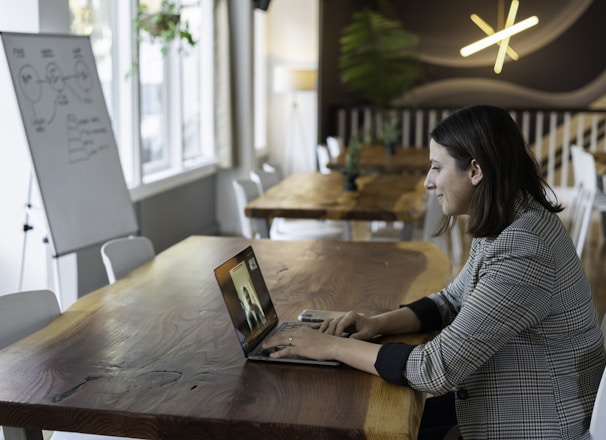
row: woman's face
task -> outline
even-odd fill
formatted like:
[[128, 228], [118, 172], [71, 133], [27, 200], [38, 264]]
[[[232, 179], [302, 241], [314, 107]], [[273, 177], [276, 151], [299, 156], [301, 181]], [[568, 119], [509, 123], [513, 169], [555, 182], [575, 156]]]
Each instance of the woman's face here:
[[454, 158], [450, 156], [446, 148], [437, 143], [432, 138], [429, 149], [431, 166], [425, 180], [425, 188], [435, 191], [436, 197], [442, 208], [443, 213], [448, 216], [452, 216], [465, 215], [469, 214], [471, 198], [477, 184], [481, 181], [482, 177], [481, 170], [474, 159], [466, 170], [461, 170], [456, 166]]

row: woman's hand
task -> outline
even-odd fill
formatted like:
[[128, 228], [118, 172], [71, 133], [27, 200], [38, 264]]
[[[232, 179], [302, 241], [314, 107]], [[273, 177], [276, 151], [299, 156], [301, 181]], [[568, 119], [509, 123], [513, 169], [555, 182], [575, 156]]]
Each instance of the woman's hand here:
[[370, 340], [379, 334], [377, 322], [371, 318], [366, 317], [362, 315], [351, 311], [338, 318], [322, 322], [319, 328], [321, 332], [331, 335], [341, 336], [345, 334], [350, 336], [348, 337], [352, 339]]
[[316, 326], [303, 326], [281, 331], [277, 333], [263, 343], [263, 348], [266, 349], [277, 347], [282, 347], [281, 349], [270, 354], [271, 357], [277, 358], [297, 356], [321, 360], [332, 360], [336, 358], [336, 351], [337, 345], [342, 338], [320, 332]]

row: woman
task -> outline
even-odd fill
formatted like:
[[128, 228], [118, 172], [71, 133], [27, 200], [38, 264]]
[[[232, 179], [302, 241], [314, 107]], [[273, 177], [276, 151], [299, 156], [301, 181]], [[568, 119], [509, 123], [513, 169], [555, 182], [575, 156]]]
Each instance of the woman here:
[[[292, 344], [275, 353], [276, 357], [293, 355], [339, 360], [361, 370], [380, 375], [388, 381], [437, 395], [453, 392], [460, 433], [464, 439], [589, 439], [588, 430], [593, 404], [606, 359], [596, 311], [592, 303], [591, 290], [569, 235], [557, 215], [561, 207], [550, 202], [536, 162], [526, 146], [518, 127], [505, 110], [489, 106], [475, 106], [460, 110], [441, 122], [431, 133], [430, 168], [425, 181], [426, 188], [434, 190], [446, 217], [438, 232], [447, 231], [449, 217], [468, 215], [468, 232], [472, 237], [469, 259], [456, 279], [442, 291], [396, 310], [371, 317], [350, 312], [338, 319], [321, 324], [320, 331], [301, 329], [275, 336], [266, 347]], [[433, 340], [423, 345], [391, 344], [380, 345], [367, 341], [378, 335], [433, 331], [442, 330]], [[349, 338], [336, 337], [348, 328]]]

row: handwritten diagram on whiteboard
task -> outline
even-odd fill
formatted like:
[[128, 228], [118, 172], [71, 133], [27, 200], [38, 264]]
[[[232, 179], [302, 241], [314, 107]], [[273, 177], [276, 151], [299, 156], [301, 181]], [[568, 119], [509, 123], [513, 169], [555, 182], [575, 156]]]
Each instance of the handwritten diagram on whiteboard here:
[[0, 32], [3, 46], [21, 115], [35, 171], [48, 221], [51, 238], [57, 256], [120, 236], [135, 233], [138, 228], [129, 194], [123, 175], [117, 147], [90, 43], [88, 37], [67, 35], [10, 33]]

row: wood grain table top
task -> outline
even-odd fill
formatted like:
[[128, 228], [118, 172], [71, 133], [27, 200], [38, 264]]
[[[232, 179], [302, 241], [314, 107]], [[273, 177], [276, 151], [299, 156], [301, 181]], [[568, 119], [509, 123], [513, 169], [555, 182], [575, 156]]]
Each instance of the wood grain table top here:
[[426, 208], [426, 191], [423, 186], [424, 176], [408, 174], [369, 174], [357, 177], [358, 191], [345, 191], [344, 186], [346, 178], [342, 173], [294, 173], [269, 189], [264, 195], [248, 204], [245, 210], [247, 217], [271, 219], [275, 217], [344, 220], [374, 220], [416, 222], [423, 218]]
[[[429, 149], [403, 146], [397, 146], [394, 151], [394, 155], [388, 155], [386, 145], [365, 145], [360, 148], [360, 158], [359, 169], [363, 172], [394, 173], [408, 173], [425, 174], [429, 169], [430, 164], [429, 159]], [[338, 158], [332, 160], [327, 164], [328, 168], [337, 171], [343, 171], [347, 149], [343, 149]]]
[[[0, 351], [0, 425], [155, 439], [291, 439], [296, 438], [415, 439], [423, 407], [423, 394], [342, 365], [338, 367], [273, 364], [245, 360], [214, 277], [213, 269], [251, 243], [281, 319], [294, 320], [303, 308], [354, 310], [370, 314], [386, 311], [442, 288], [450, 273], [448, 258], [431, 243], [407, 242], [384, 243], [248, 240], [237, 237], [211, 237], [193, 236], [168, 249], [121, 280], [82, 297], [46, 328]], [[409, 335], [409, 342], [425, 340], [422, 335]]]
[[606, 175], [606, 152], [592, 152], [593, 155], [595, 160], [596, 167], [596, 171], [599, 176], [603, 176]]

